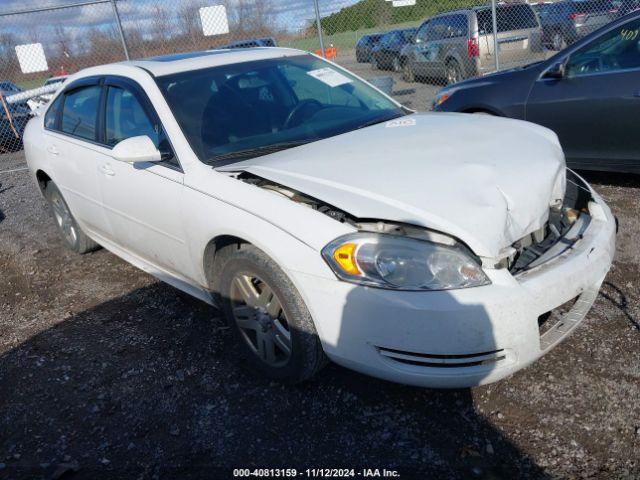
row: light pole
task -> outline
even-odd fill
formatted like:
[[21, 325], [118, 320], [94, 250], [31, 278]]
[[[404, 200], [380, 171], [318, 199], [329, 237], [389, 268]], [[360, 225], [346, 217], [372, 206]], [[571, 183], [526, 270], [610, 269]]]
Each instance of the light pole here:
[[313, 0], [315, 9], [316, 21], [317, 27], [320, 46], [323, 58], [326, 58], [326, 54], [324, 46], [324, 42], [323, 37], [321, 21], [319, 5], [317, 0]]

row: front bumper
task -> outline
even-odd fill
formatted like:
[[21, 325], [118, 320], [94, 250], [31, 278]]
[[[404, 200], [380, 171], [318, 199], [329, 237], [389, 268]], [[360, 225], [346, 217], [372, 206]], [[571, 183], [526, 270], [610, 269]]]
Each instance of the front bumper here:
[[[290, 272], [307, 303], [327, 355], [337, 363], [357, 371], [387, 380], [419, 386], [441, 388], [458, 388], [484, 384], [499, 380], [525, 367], [543, 355], [565, 338], [585, 318], [612, 263], [615, 250], [616, 222], [608, 207], [596, 194], [597, 205], [589, 227], [573, 248], [549, 262], [514, 277], [507, 270], [486, 270], [493, 284], [487, 286], [458, 290], [434, 292], [401, 292], [365, 287], [297, 272]], [[540, 317], [562, 305], [575, 300], [572, 310], [542, 335], [537, 322]]]

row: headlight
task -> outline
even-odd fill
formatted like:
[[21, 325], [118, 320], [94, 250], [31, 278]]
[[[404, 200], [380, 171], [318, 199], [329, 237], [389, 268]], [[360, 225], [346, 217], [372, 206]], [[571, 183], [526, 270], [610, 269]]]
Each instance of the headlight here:
[[486, 285], [490, 282], [478, 263], [459, 246], [448, 246], [435, 243], [396, 235], [368, 233], [363, 232], [343, 236], [330, 243], [322, 251], [323, 257], [340, 279], [354, 283], [384, 288], [402, 290], [444, 290], [464, 288]]
[[452, 91], [444, 91], [446, 92], [441, 92], [437, 94], [433, 102], [433, 108], [436, 108], [440, 106], [444, 103], [450, 98], [453, 93]]

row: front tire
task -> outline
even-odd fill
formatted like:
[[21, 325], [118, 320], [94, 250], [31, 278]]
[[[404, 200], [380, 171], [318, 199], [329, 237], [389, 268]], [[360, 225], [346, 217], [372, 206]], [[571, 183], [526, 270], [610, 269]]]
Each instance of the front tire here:
[[241, 346], [242, 353], [252, 368], [268, 378], [289, 384], [299, 383], [313, 377], [327, 362], [311, 316], [303, 300], [293, 284], [276, 263], [260, 250], [249, 244], [235, 244], [223, 248], [216, 256], [216, 271], [220, 272], [218, 286], [223, 311]]
[[96, 250], [101, 247], [86, 235], [77, 223], [61, 193], [55, 184], [50, 180], [46, 186], [44, 191], [44, 195], [51, 209], [58, 230], [66, 247], [77, 253], [82, 254]]

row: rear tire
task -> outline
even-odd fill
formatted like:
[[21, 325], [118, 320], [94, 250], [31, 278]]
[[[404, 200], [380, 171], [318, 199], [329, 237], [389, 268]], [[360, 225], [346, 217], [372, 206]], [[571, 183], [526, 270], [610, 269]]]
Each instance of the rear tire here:
[[294, 285], [278, 265], [262, 251], [249, 244], [234, 244], [223, 248], [216, 256], [215, 271], [220, 273], [217, 283], [220, 294], [222, 309], [240, 344], [243, 356], [254, 370], [271, 379], [289, 384], [299, 383], [312, 377], [329, 361], [324, 353], [311, 316], [303, 300]]
[[101, 247], [85, 234], [77, 223], [61, 193], [55, 184], [50, 180], [46, 186], [44, 191], [44, 195], [51, 209], [55, 222], [64, 244], [67, 248], [77, 253], [82, 254], [97, 250]]
[[404, 81], [410, 83], [414, 83], [415, 81], [415, 75], [413, 71], [412, 67], [409, 61], [408, 60], [404, 62], [404, 63], [402, 71], [402, 77]]
[[462, 72], [458, 63], [455, 59], [452, 59], [447, 62], [446, 67], [446, 79], [447, 85], [454, 84], [462, 80]]
[[399, 58], [398, 57], [394, 57], [392, 63], [392, 70], [397, 73], [398, 71], [399, 73], [402, 69], [402, 66]]
[[559, 51], [565, 49], [567, 46], [567, 42], [563, 35], [559, 32], [555, 32], [553, 35], [551, 42], [551, 46], [554, 51]]

